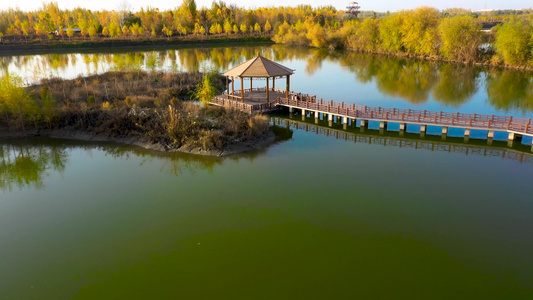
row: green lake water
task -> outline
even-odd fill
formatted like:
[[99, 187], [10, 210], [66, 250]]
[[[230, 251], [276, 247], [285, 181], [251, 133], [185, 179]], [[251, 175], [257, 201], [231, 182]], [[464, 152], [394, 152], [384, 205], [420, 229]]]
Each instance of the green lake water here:
[[[439, 135], [422, 138], [416, 133], [381, 132], [337, 125], [331, 128], [321, 120], [316, 134], [313, 120], [283, 116], [272, 119], [285, 139], [264, 150], [223, 158], [211, 158], [182, 154], [165, 154], [117, 145], [38, 139], [0, 141], [0, 299], [373, 299], [533, 299], [533, 156], [529, 140], [508, 147], [506, 142], [494, 141], [493, 146], [473, 138], [466, 144], [452, 132], [444, 142]], [[471, 69], [462, 66], [404, 61], [339, 53], [325, 54], [317, 69], [316, 51], [261, 47], [239, 49], [243, 59], [259, 50], [279, 56], [278, 61], [297, 69], [293, 88], [334, 100], [350, 99], [358, 104], [503, 114], [531, 117], [530, 75], [514, 71]], [[446, 67], [455, 70], [453, 89], [437, 92]], [[494, 77], [504, 75], [514, 79], [494, 85]], [[195, 64], [213, 64], [212, 54]], [[443, 101], [445, 94], [455, 95], [454, 101]], [[415, 86], [406, 82], [419, 73]], [[224, 54], [236, 49], [215, 47]], [[473, 83], [466, 73], [476, 72]], [[509, 84], [517, 84], [522, 90], [510, 89]], [[396, 79], [396, 88], [388, 81]]]

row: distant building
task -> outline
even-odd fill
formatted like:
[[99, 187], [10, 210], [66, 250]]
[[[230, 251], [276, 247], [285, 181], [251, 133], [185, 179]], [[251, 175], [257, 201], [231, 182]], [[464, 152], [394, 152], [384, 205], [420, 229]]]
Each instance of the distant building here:
[[496, 26], [500, 24], [502, 24], [502, 22], [483, 22], [482, 25], [482, 31], [485, 32], [491, 32], [492, 29]]
[[[74, 33], [74, 35], [81, 35], [81, 29], [77, 28], [72, 28], [72, 29]], [[60, 34], [60, 30], [59, 28], [57, 29], [52, 33], [55, 34], [57, 36], [61, 35]], [[66, 35], [66, 33], [68, 29], [69, 28], [63, 28], [64, 35], [65, 33]]]

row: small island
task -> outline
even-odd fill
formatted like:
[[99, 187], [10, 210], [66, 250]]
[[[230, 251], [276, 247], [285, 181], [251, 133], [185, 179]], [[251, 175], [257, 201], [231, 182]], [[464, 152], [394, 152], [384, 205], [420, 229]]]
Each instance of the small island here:
[[262, 148], [274, 142], [275, 136], [269, 129], [269, 119], [261, 114], [250, 115], [233, 108], [211, 106], [207, 103], [225, 86], [220, 76], [214, 72], [148, 72], [139, 69], [124, 71], [115, 71], [102, 74], [68, 80], [57, 78], [43, 80], [39, 83], [25, 88], [21, 79], [7, 74], [0, 79], [0, 86], [4, 92], [0, 97], [0, 138], [8, 138], [42, 136], [57, 138], [93, 141], [108, 141], [134, 145], [150, 149], [164, 151], [177, 151], [204, 155], [221, 156]]

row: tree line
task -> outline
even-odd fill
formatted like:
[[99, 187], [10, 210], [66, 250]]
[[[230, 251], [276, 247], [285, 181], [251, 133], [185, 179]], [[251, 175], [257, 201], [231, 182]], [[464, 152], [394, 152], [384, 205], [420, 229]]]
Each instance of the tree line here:
[[[427, 7], [393, 13], [363, 13], [361, 19], [354, 19], [330, 5], [314, 8], [309, 5], [247, 9], [227, 4], [223, 1], [213, 1], [211, 7], [198, 7], [195, 0], [182, 0], [181, 5], [172, 10], [161, 11], [157, 8], [147, 7], [135, 12], [124, 9], [116, 11], [93, 11], [81, 8], [61, 10], [56, 2], [46, 3], [37, 11], [25, 12], [15, 9], [0, 12], [0, 39], [7, 37], [21, 41], [55, 39], [69, 40], [78, 37], [97, 39], [126, 38], [130, 39], [177, 38], [185, 36], [224, 35], [249, 35], [274, 34], [273, 39], [276, 43], [331, 48], [347, 48], [360, 51], [379, 52], [439, 58], [462, 61], [481, 61], [522, 66], [533, 66], [533, 10], [528, 9], [513, 11], [473, 12], [462, 9], [449, 9], [441, 11]], [[499, 24], [489, 32], [483, 31], [482, 23]]]
[[42, 8], [36, 11], [24, 12], [17, 9], [11, 9], [0, 12], [0, 33], [4, 36], [38, 37], [45, 38], [52, 32], [57, 32], [62, 37], [68, 38], [74, 37], [79, 28], [81, 36], [96, 38], [100, 37], [145, 37], [197, 35], [222, 34], [242, 34], [270, 32], [278, 25], [286, 21], [292, 23], [312, 15], [320, 19], [323, 25], [329, 24], [337, 20], [339, 12], [332, 6], [313, 8], [307, 4], [293, 7], [246, 9], [227, 4], [223, 1], [213, 1], [211, 7], [198, 7], [195, 0], [183, 0], [180, 6], [172, 10], [161, 11], [157, 8], [147, 7], [135, 12], [125, 9], [118, 11], [111, 10], [93, 11], [81, 8], [70, 10], [61, 10], [56, 2], [44, 3]]
[[437, 9], [426, 7], [416, 9], [387, 15], [381, 18], [367, 18], [363, 20], [345, 20], [341, 26], [329, 27], [322, 26], [311, 18], [291, 24], [284, 22], [277, 30], [272, 40], [278, 43], [293, 45], [304, 45], [318, 47], [340, 48], [344, 47], [358, 51], [390, 53], [403, 55], [439, 58], [456, 61], [474, 62], [483, 61], [497, 64], [502, 63], [519, 66], [533, 66], [533, 15], [529, 15], [525, 18], [515, 16], [496, 26], [489, 31], [482, 31], [482, 22], [473, 15], [462, 15], [443, 17]]

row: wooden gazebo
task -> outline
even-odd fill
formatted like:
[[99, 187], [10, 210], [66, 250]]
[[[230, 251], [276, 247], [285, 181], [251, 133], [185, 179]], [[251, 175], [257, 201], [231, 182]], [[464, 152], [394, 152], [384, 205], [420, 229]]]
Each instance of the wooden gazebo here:
[[[270, 100], [270, 85], [269, 87], [270, 78], [273, 78], [273, 82], [272, 89], [275, 90], [275, 78], [279, 78], [286, 77], [286, 98], [289, 98], [290, 84], [290, 75], [294, 74], [294, 70], [288, 68], [259, 55], [254, 58], [223, 73], [226, 78], [226, 84], [228, 97], [240, 98], [242, 102], [244, 102], [245, 95], [244, 82], [244, 78], [250, 78], [250, 91], [252, 91], [252, 84], [253, 78], [266, 78], [266, 97], [268, 103]], [[240, 78], [241, 85], [240, 97], [235, 97], [235, 78]], [[232, 81], [231, 95], [229, 92], [229, 77], [232, 77], [231, 83]]]

